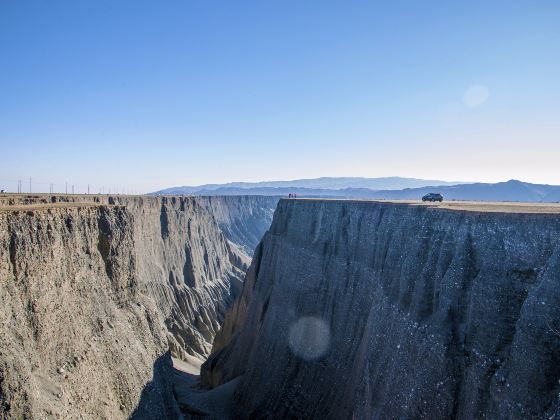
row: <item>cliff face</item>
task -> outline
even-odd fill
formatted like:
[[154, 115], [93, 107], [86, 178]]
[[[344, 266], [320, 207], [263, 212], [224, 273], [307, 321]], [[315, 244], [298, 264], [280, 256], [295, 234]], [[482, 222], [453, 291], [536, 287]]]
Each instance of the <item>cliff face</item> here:
[[171, 390], [171, 360], [167, 351], [185, 360], [202, 359], [207, 355], [227, 309], [240, 291], [247, 258], [233, 242], [227, 240], [213, 214], [194, 197], [50, 196], [11, 196], [0, 200], [0, 350], [0, 418], [30, 416], [85, 417], [165, 416], [172, 417], [178, 414]]
[[175, 356], [185, 358], [189, 355], [202, 359], [209, 354], [213, 340], [227, 309], [240, 291], [245, 267], [240, 258], [230, 246], [211, 215], [192, 197], [147, 197], [125, 198], [115, 197], [113, 201], [124, 206], [134, 219], [133, 234], [138, 279], [155, 302], [165, 321], [169, 334], [170, 349]]
[[[167, 351], [167, 340], [162, 320], [153, 302], [142, 293], [135, 272], [135, 261], [132, 230], [133, 218], [123, 208], [93, 207], [46, 211], [0, 212], [0, 297], [0, 418], [77, 417], [81, 414], [90, 417], [124, 416], [135, 407], [142, 388], [151, 378], [153, 361]], [[173, 404], [159, 397], [154, 401], [161, 413], [173, 413]], [[166, 383], [153, 384], [161, 392], [166, 390]]]
[[519, 418], [560, 416], [560, 225], [559, 214], [482, 213], [383, 203], [280, 200], [271, 228], [257, 249], [241, 295], [227, 314], [211, 355], [202, 370], [202, 383], [212, 388], [237, 378], [237, 416], [319, 418], [450, 418]]
[[245, 255], [251, 258], [256, 248], [263, 236], [270, 226], [279, 198], [272, 196], [256, 196], [218, 196], [196, 197], [196, 201], [208, 210], [213, 216], [228, 240], [239, 247]]

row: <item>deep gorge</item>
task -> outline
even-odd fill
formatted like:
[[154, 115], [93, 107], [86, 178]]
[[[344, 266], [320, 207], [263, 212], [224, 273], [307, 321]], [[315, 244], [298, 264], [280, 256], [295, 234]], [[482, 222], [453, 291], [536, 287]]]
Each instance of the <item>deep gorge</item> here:
[[[3, 204], [0, 214], [0, 294], [3, 303], [0, 313], [0, 417], [219, 418], [404, 418], [560, 417], [558, 398], [560, 390], [560, 215], [449, 210], [403, 204], [350, 201], [288, 200], [262, 196], [197, 197], [55, 196], [21, 196]], [[172, 356], [193, 368], [202, 365], [200, 378], [173, 370]]]

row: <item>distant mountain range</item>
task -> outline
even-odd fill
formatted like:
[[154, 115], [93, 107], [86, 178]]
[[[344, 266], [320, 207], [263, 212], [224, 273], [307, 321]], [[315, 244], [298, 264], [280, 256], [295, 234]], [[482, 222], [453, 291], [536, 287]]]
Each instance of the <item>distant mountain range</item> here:
[[[263, 195], [286, 196], [290, 193], [294, 193], [301, 197], [348, 198], [393, 199], [419, 199], [424, 195], [430, 192], [440, 192], [446, 200], [504, 201], [541, 202], [560, 202], [560, 186], [528, 183], [516, 180], [496, 183], [454, 183], [406, 178], [391, 177], [387, 178], [321, 178], [314, 180], [283, 181], [259, 183], [236, 183], [217, 185], [206, 185], [198, 187], [177, 187], [167, 189], [152, 193], [156, 195]], [[380, 187], [358, 187], [354, 185], [376, 185]], [[399, 187], [386, 188], [387, 185], [399, 185]], [[412, 187], [400, 187], [400, 185], [416, 185]]]
[[[365, 192], [360, 192], [364, 198], [397, 199], [418, 199], [430, 192], [439, 192], [448, 200], [502, 201], [541, 202], [560, 202], [560, 186], [541, 184], [533, 184], [511, 179], [510, 181], [497, 183], [478, 183], [447, 186], [427, 187], [409, 189]], [[352, 196], [357, 192], [351, 192]]]
[[[238, 195], [251, 194], [245, 190], [258, 191], [264, 192], [262, 194], [253, 192], [253, 194], [268, 195], [270, 191], [286, 191], [293, 192], [294, 189], [317, 190], [324, 191], [348, 189], [391, 190], [399, 190], [407, 188], [418, 188], [433, 185], [454, 185], [461, 184], [461, 182], [449, 182], [438, 180], [428, 180], [412, 178], [394, 177], [365, 178], [359, 177], [322, 177], [313, 179], [302, 179], [286, 181], [240, 182], [235, 182], [223, 184], [206, 184], [198, 186], [188, 186], [174, 187], [155, 192], [152, 194], [161, 195], [182, 195], [186, 194], [207, 195]], [[213, 191], [221, 191], [221, 194], [210, 193]]]

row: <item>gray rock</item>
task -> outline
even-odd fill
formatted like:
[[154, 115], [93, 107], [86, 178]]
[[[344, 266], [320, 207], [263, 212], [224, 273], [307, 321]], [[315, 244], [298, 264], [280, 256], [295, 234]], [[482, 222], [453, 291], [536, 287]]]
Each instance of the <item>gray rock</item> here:
[[244, 196], [218, 196], [196, 197], [196, 201], [208, 210], [214, 217], [227, 239], [241, 248], [250, 259], [264, 234], [270, 227], [275, 209], [280, 197], [270, 196], [254, 196], [246, 195]]
[[[249, 244], [238, 245], [227, 239], [211, 211], [218, 204], [204, 206], [192, 197], [63, 196], [13, 196], [0, 198], [0, 395], [0, 418], [42, 418], [49, 409], [55, 417], [123, 418], [132, 415], [139, 418], [179, 416], [171, 388], [171, 356], [204, 358], [209, 354], [214, 337], [227, 310], [241, 289], [247, 258], [240, 250]], [[87, 359], [73, 366], [71, 376], [57, 370], [77, 354], [87, 354]], [[55, 398], [63, 384], [69, 398]], [[77, 402], [80, 395], [88, 395], [86, 400]], [[221, 220], [225, 230], [227, 221]]]
[[202, 367], [202, 384], [214, 388], [239, 377], [234, 417], [247, 418], [551, 418], [559, 412], [560, 364], [560, 214], [486, 213], [448, 210], [401, 204], [281, 200], [270, 229], [257, 249], [240, 297], [229, 310], [210, 357]]

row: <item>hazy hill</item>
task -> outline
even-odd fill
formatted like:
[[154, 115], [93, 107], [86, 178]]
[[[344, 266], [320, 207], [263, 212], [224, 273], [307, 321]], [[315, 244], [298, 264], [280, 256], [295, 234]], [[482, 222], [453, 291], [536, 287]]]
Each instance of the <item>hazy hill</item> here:
[[418, 199], [429, 192], [438, 192], [444, 195], [444, 199], [453, 200], [507, 201], [546, 202], [560, 202], [560, 186], [541, 184], [533, 184], [511, 179], [510, 181], [497, 183], [479, 183], [445, 186], [415, 188], [400, 190], [376, 191], [345, 191], [351, 196], [357, 196], [371, 198], [402, 199]]
[[[332, 190], [338, 190], [352, 188], [364, 188], [374, 190], [398, 190], [406, 188], [417, 188], [432, 185], [452, 185], [461, 184], [458, 182], [449, 182], [438, 180], [428, 180], [412, 178], [394, 177], [367, 178], [355, 177], [323, 177], [312, 179], [304, 179], [285, 181], [241, 182], [235, 182], [223, 184], [208, 184], [197, 186], [187, 186], [173, 187], [158, 191], [152, 194], [178, 195], [185, 194], [208, 195], [224, 195], [255, 194], [269, 195], [275, 191], [279, 194], [284, 194], [284, 190], [291, 192], [295, 189]], [[213, 191], [221, 191], [222, 194], [210, 193]], [[250, 190], [251, 192], [243, 191]]]

